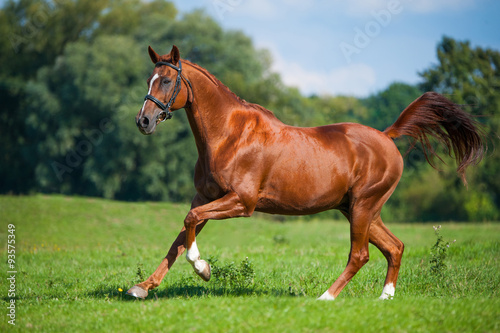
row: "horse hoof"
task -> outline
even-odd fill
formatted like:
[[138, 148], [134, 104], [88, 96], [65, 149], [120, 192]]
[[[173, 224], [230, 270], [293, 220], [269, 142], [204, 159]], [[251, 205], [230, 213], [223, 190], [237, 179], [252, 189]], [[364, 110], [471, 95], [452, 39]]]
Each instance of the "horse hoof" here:
[[145, 299], [148, 295], [148, 291], [136, 285], [135, 285], [127, 291], [127, 295], [132, 296], [138, 298]]
[[196, 272], [203, 280], [207, 282], [210, 280], [211, 274], [211, 268], [209, 264], [206, 261], [202, 260], [198, 260], [204, 263], [204, 268], [199, 271], [197, 270]]

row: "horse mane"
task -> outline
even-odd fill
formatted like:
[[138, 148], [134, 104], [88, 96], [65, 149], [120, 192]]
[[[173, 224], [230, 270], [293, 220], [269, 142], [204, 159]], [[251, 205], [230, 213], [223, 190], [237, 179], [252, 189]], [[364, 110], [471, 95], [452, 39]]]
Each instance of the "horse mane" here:
[[273, 112], [265, 108], [260, 105], [254, 103], [250, 103], [240, 97], [233, 92], [217, 78], [207, 70], [199, 65], [190, 61], [183, 59], [182, 62], [188, 64], [200, 72], [210, 80], [216, 86], [223, 89], [233, 97], [236, 101], [245, 106], [251, 108], [256, 109], [270, 116], [275, 117]]

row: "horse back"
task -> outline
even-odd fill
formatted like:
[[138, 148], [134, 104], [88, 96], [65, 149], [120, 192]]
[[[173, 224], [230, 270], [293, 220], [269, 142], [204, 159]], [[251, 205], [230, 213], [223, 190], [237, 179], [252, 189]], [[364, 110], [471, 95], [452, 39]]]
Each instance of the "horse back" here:
[[258, 211], [278, 211], [282, 214], [308, 214], [340, 207], [348, 201], [348, 193], [352, 188], [387, 183], [388, 189], [400, 180], [403, 168], [401, 155], [392, 140], [380, 131], [362, 125], [350, 123], [339, 123], [320, 127], [304, 128], [286, 126], [275, 133], [275, 137], [264, 150], [259, 166], [262, 179]]

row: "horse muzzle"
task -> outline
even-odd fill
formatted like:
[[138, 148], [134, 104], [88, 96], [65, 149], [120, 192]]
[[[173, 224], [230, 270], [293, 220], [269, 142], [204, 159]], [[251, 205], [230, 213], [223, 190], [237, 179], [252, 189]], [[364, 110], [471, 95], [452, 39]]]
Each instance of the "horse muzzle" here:
[[147, 115], [142, 115], [141, 117], [137, 117], [136, 120], [136, 124], [142, 134], [146, 135], [150, 135], [151, 134], [155, 131], [157, 123], [156, 118], [152, 119]]

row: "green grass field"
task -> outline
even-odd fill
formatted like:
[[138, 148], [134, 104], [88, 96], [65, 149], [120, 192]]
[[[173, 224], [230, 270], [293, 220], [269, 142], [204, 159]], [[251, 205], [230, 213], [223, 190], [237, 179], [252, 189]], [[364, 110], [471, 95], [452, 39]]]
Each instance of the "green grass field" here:
[[[2, 313], [0, 331], [78, 332], [82, 331], [137, 332], [174, 332], [179, 331], [212, 332], [496, 332], [500, 331], [500, 240], [500, 223], [476, 224], [444, 223], [440, 232], [446, 241], [457, 241], [448, 248], [445, 271], [440, 275], [430, 272], [430, 249], [437, 240], [431, 224], [388, 224], [389, 228], [405, 243], [406, 247], [395, 299], [386, 301], [377, 300], [382, 290], [387, 264], [378, 250], [370, 245], [370, 260], [334, 302], [315, 301], [340, 274], [345, 266], [349, 249], [349, 228], [347, 222], [297, 218], [290, 222], [282, 223], [266, 220], [264, 216], [224, 221], [210, 221], [197, 239], [202, 258], [217, 258], [219, 265], [238, 264], [248, 257], [255, 272], [253, 282], [241, 289], [213, 278], [208, 284], [197, 277], [182, 255], [159, 287], [145, 300], [137, 300], [124, 295], [127, 289], [155, 270], [181, 228], [189, 206], [166, 203], [128, 203], [89, 198], [38, 195], [23, 197], [0, 196], [0, 248], [4, 262], [0, 284]], [[15, 225], [15, 326], [9, 324], [9, 274], [7, 246], [10, 224]]]

